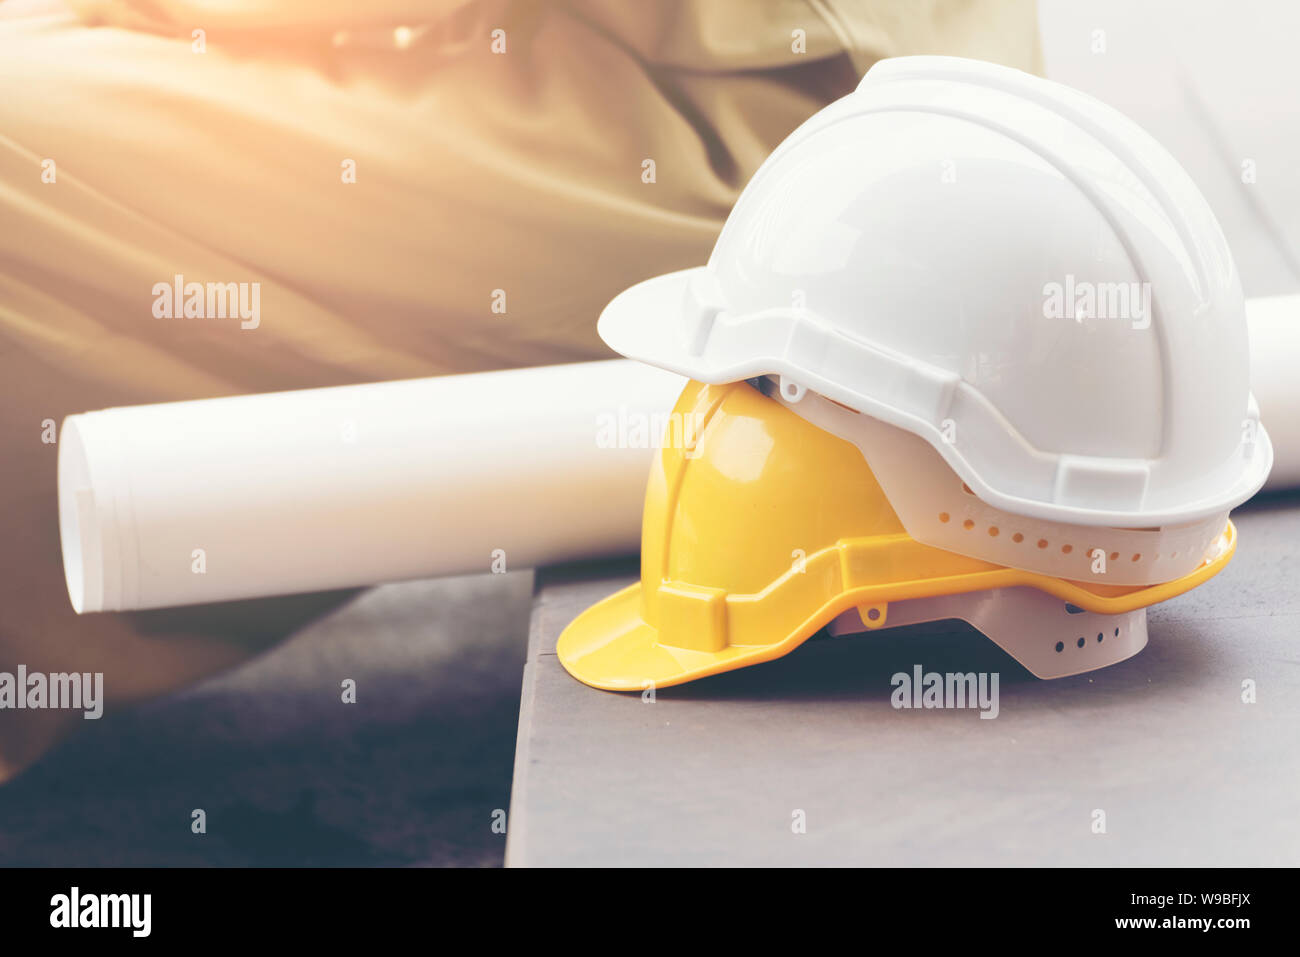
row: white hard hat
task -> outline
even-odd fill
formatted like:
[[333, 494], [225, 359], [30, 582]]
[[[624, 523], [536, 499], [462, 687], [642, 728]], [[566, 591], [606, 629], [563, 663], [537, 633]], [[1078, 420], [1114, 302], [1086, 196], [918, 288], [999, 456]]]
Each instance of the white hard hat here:
[[[848, 409], [843, 417], [819, 413], [818, 423], [867, 449], [877, 421], [924, 439], [980, 502], [996, 512], [1034, 518], [1070, 530], [1083, 526], [1171, 532], [1189, 538], [1183, 562], [1200, 562], [1196, 544], [1221, 532], [1228, 511], [1259, 489], [1272, 463], [1272, 449], [1250, 393], [1243, 293], [1224, 237], [1206, 202], [1179, 164], [1145, 132], [1113, 109], [1067, 88], [1008, 68], [955, 58], [911, 57], [878, 62], [854, 92], [821, 111], [792, 133], [754, 175], [727, 221], [707, 266], [649, 279], [619, 295], [600, 316], [599, 333], [616, 351], [710, 384], [777, 375], [782, 397], [802, 415], [806, 389]], [[1155, 581], [1181, 574], [1179, 562], [1153, 569], [1133, 558], [1134, 580]], [[889, 476], [889, 455], [868, 456], [883, 485], [908, 486], [908, 475]], [[927, 540], [899, 510], [912, 535]]]

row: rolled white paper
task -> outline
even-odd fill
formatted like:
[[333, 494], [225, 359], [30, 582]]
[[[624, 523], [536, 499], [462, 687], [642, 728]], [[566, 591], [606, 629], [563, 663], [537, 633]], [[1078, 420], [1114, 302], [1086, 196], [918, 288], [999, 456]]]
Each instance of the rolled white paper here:
[[1268, 432], [1274, 448], [1274, 464], [1264, 488], [1274, 490], [1300, 486], [1300, 294], [1247, 299], [1247, 313], [1251, 363], [1251, 388], [1260, 407], [1261, 420]]
[[549, 367], [110, 409], [67, 417], [62, 426], [58, 468], [60, 528], [68, 591], [76, 612], [141, 609], [355, 586], [635, 552], [639, 545], [642, 502], [653, 447], [685, 380], [627, 359]]
[[[649, 457], [685, 379], [629, 360], [612, 361], [113, 409], [67, 417], [62, 427], [59, 458], [60, 525], [68, 590], [76, 612], [137, 609], [272, 595], [541, 564], [636, 551]], [[1300, 295], [1248, 300], [1253, 389], [1276, 451], [1268, 489], [1300, 485]]]

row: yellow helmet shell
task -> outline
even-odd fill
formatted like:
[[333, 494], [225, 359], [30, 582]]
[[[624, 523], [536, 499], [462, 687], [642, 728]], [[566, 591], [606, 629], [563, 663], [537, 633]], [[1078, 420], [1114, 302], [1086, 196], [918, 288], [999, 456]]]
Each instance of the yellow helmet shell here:
[[669, 686], [785, 655], [846, 611], [858, 609], [864, 629], [887, 627], [890, 603], [999, 589], [1031, 587], [1087, 612], [1118, 616], [1175, 596], [1217, 573], [1230, 560], [1236, 535], [1229, 522], [1213, 555], [1191, 574], [1163, 585], [1127, 586], [1076, 582], [987, 562], [919, 543], [907, 534], [858, 447], [808, 422], [745, 382], [711, 386], [691, 381], [680, 396], [649, 477], [643, 521], [640, 583], [618, 592], [582, 613], [562, 632], [556, 649], [562, 665], [576, 678], [597, 688], [626, 691]]

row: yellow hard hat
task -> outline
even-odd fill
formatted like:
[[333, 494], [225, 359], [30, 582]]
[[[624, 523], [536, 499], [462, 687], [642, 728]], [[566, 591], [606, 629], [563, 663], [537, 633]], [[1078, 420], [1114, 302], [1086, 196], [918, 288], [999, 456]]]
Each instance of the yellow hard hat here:
[[906, 532], [859, 447], [816, 426], [746, 381], [713, 386], [691, 381], [680, 396], [650, 474], [643, 515], [641, 581], [588, 608], [563, 631], [556, 646], [561, 663], [576, 678], [596, 688], [625, 691], [673, 685], [783, 656], [830, 624], [838, 631], [870, 630], [937, 618], [965, 618], [1041, 678], [1089, 671], [1131, 656], [1146, 643], [1144, 608], [1187, 591], [1223, 569], [1235, 548], [1235, 531], [1229, 521], [1197, 569], [1173, 581], [1148, 586], [1073, 581], [963, 555], [917, 542]]

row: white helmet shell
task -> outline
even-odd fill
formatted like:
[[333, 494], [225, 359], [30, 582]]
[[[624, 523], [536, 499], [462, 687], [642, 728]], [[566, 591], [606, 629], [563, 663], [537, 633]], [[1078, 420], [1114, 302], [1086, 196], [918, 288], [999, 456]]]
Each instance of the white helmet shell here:
[[601, 337], [623, 354], [711, 384], [777, 374], [788, 401], [808, 390], [925, 439], [980, 499], [1001, 510], [1056, 522], [1134, 528], [1201, 521], [1224, 513], [1259, 490], [1272, 463], [1272, 449], [1250, 395], [1243, 292], [1224, 236], [1205, 200], [1179, 165], [1156, 141], [1115, 110], [1066, 87], [1007, 68], [955, 58], [913, 57], [880, 61], [852, 93], [814, 115], [777, 148], [744, 189], [706, 266], [649, 279], [617, 296], [600, 316]]

